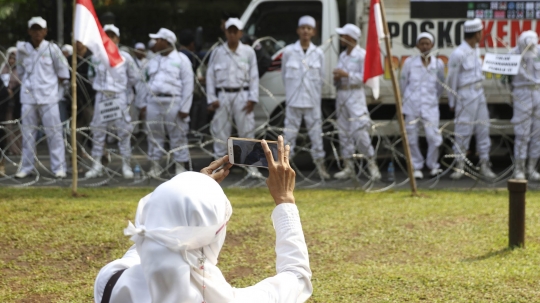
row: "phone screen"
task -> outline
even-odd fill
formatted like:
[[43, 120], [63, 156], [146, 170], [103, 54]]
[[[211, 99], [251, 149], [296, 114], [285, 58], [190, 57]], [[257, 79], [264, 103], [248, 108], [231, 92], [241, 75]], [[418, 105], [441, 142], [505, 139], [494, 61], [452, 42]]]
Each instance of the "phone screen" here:
[[[260, 167], [268, 167], [268, 163], [263, 149], [260, 141], [255, 141], [237, 140], [233, 139], [232, 141], [234, 160], [234, 164], [241, 165], [246, 165]], [[269, 147], [272, 153], [274, 160], [278, 161], [277, 160], [277, 143], [267, 141]]]

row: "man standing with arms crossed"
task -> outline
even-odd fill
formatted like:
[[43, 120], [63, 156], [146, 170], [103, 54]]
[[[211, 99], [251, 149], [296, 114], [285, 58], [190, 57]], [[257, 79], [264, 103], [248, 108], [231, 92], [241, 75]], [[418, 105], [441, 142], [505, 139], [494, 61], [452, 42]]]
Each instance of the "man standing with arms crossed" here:
[[337, 116], [336, 122], [339, 134], [341, 153], [344, 163], [344, 169], [333, 176], [337, 179], [347, 179], [356, 177], [355, 168], [355, 163], [353, 158], [357, 145], [361, 153], [365, 155], [367, 160], [369, 173], [372, 180], [379, 180], [381, 177], [376, 161], [374, 148], [371, 144], [371, 138], [368, 130], [371, 123], [369, 112], [366, 103], [366, 99], [364, 89], [363, 77], [364, 63], [366, 51], [357, 44], [362, 32], [356, 25], [351, 24], [347, 24], [342, 28], [335, 29], [340, 36], [341, 45], [346, 47], [346, 50], [341, 53], [339, 59], [337, 67], [334, 71], [334, 82], [337, 87], [336, 112]]
[[323, 148], [321, 98], [324, 75], [324, 52], [315, 46], [311, 41], [315, 34], [316, 21], [312, 16], [304, 16], [299, 19], [297, 31], [299, 39], [295, 44], [288, 45], [283, 52], [282, 61], [282, 75], [285, 88], [286, 100], [285, 127], [284, 132], [285, 142], [291, 146], [291, 158], [293, 154], [299, 129], [303, 118], [311, 141], [311, 154], [321, 179], [331, 179], [324, 165], [325, 152]]
[[468, 20], [464, 24], [465, 39], [460, 46], [455, 49], [449, 58], [447, 82], [450, 89], [448, 93], [448, 99], [450, 110], [455, 112], [455, 135], [454, 152], [456, 156], [456, 170], [450, 177], [454, 179], [460, 179], [464, 174], [465, 159], [473, 131], [476, 137], [477, 149], [480, 159], [480, 174], [489, 179], [493, 179], [497, 176], [490, 169], [489, 155], [491, 143], [489, 135], [490, 120], [482, 83], [484, 79], [480, 54], [477, 44], [481, 41], [483, 26], [479, 18], [472, 20]]
[[[243, 24], [238, 18], [229, 18], [225, 23], [225, 33], [228, 41], [212, 51], [207, 71], [206, 84], [209, 107], [210, 111], [216, 111], [211, 124], [211, 132], [214, 138], [214, 153], [217, 158], [227, 155], [226, 143], [232, 131], [233, 119], [238, 131], [239, 137], [252, 139], [255, 135], [255, 123], [253, 110], [258, 101], [259, 89], [259, 81], [256, 54], [251, 47], [240, 42], [243, 34]], [[254, 167], [247, 167], [250, 177], [263, 178], [262, 174]]]
[[430, 33], [424, 32], [418, 36], [416, 46], [420, 52], [418, 56], [411, 57], [406, 60], [401, 71], [400, 86], [403, 97], [403, 112], [405, 116], [406, 130], [409, 139], [409, 143], [414, 170], [414, 177], [417, 179], [423, 179], [424, 158], [420, 150], [418, 138], [419, 138], [418, 131], [421, 123], [423, 125], [428, 146], [427, 156], [425, 163], [430, 170], [430, 176], [434, 177], [441, 173], [442, 171], [438, 162], [439, 152], [439, 148], [442, 143], [442, 137], [438, 129], [440, 116], [439, 109], [439, 99], [443, 92], [444, 74], [444, 64], [442, 60], [432, 55], [431, 50], [434, 45], [434, 38]]
[[147, 87], [148, 95], [146, 99], [147, 104], [143, 104], [141, 111], [146, 117], [148, 128], [148, 155], [152, 163], [148, 176], [158, 178], [163, 171], [159, 164], [162, 155], [166, 152], [164, 148], [165, 136], [169, 136], [171, 149], [175, 149], [173, 158], [175, 162], [175, 175], [186, 171], [186, 165], [190, 160], [187, 136], [189, 129], [189, 114], [192, 103], [194, 78], [191, 63], [187, 57], [176, 50], [175, 45], [177, 38], [173, 32], [162, 27], [156, 34], [150, 34], [150, 38], [156, 39], [155, 50], [157, 55], [149, 60], [146, 70], [146, 74], [148, 78]]
[[30, 37], [30, 42], [18, 42], [17, 47], [17, 58], [21, 64], [17, 65], [17, 72], [22, 82], [20, 99], [22, 106], [21, 116], [22, 120], [23, 149], [22, 156], [22, 164], [15, 176], [17, 178], [24, 178], [33, 173], [36, 153], [36, 139], [38, 131], [39, 119], [42, 122], [48, 143], [51, 163], [51, 169], [56, 178], [66, 178], [65, 149], [58, 103], [59, 99], [59, 81], [66, 81], [69, 77], [69, 70], [66, 60], [58, 46], [45, 40], [47, 33], [47, 21], [40, 17], [33, 17], [28, 22], [28, 33]]
[[[91, 58], [91, 67], [89, 70], [89, 78], [93, 80], [93, 88], [96, 92], [94, 116], [91, 123], [93, 135], [93, 144], [91, 153], [93, 160], [93, 166], [85, 175], [86, 178], [93, 178], [101, 176], [103, 172], [101, 160], [107, 134], [107, 129], [110, 128], [117, 134], [120, 139], [118, 143], [119, 148], [122, 159], [122, 174], [125, 179], [133, 179], [133, 174], [130, 163], [131, 155], [131, 146], [130, 141], [133, 128], [131, 124], [131, 117], [129, 114], [129, 104], [132, 102], [128, 98], [127, 92], [139, 82], [139, 71], [134, 62], [133, 58], [125, 51], [119, 50], [120, 54], [123, 58], [125, 62], [112, 74], [107, 66], [108, 62], [104, 62], [95, 56]], [[106, 34], [114, 43], [118, 45], [120, 38], [120, 32], [118, 28], [112, 24], [108, 24], [103, 27]], [[119, 108], [118, 111], [119, 115], [113, 120], [106, 120], [105, 115], [107, 103]]]

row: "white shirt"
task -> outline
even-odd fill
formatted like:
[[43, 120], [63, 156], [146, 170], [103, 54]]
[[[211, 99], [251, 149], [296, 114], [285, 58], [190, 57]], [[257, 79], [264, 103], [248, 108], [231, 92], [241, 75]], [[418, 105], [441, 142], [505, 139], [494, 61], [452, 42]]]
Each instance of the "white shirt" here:
[[237, 49], [233, 52], [226, 43], [216, 48], [211, 54], [207, 70], [206, 84], [208, 100], [209, 104], [218, 100], [216, 89], [223, 88], [249, 88], [248, 95], [248, 101], [258, 102], [259, 92], [259, 77], [256, 54], [254, 50], [249, 46], [239, 42]]
[[324, 54], [322, 50], [311, 43], [306, 52], [302, 49], [299, 40], [294, 44], [288, 45], [283, 52], [282, 61], [282, 75], [285, 88], [287, 106], [299, 108], [310, 108], [320, 106], [322, 94], [322, 88], [324, 76]]
[[17, 72], [22, 82], [20, 99], [22, 104], [53, 104], [59, 102], [58, 86], [59, 78], [68, 79], [70, 75], [67, 62], [59, 47], [49, 41], [43, 40], [37, 49], [29, 42], [24, 43], [17, 52], [17, 59], [21, 64], [17, 64]]
[[[537, 46], [537, 52], [536, 56], [531, 56], [523, 55], [519, 70], [517, 75], [513, 76], [512, 83], [512, 87], [516, 88], [528, 86], [539, 85], [540, 83], [540, 46]], [[517, 47], [511, 52], [517, 55], [521, 53]]]
[[400, 86], [403, 96], [403, 113], [407, 115], [412, 115], [419, 112], [419, 110], [427, 110], [434, 107], [438, 107], [438, 101], [443, 92], [444, 74], [444, 64], [442, 60], [432, 56], [429, 65], [425, 66], [420, 55], [407, 59], [402, 67], [400, 81]]
[[[148, 79], [147, 87], [150, 94], [155, 96], [162, 95], [170, 95], [176, 98], [180, 98], [178, 102], [178, 110], [184, 113], [189, 113], [192, 103], [194, 84], [194, 76], [191, 63], [185, 55], [173, 49], [168, 55], [157, 55], [148, 61], [146, 72]], [[147, 98], [151, 101], [155, 98]]]
[[135, 57], [134, 60], [135, 63], [138, 68], [141, 69], [145, 68], [147, 63], [148, 63], [148, 59], [146, 58], [139, 59]]
[[363, 79], [364, 63], [366, 52], [364, 49], [357, 45], [352, 50], [350, 54], [347, 54], [347, 50], [343, 51], [340, 55], [336, 69], [342, 69], [350, 75], [347, 77], [341, 78], [338, 84], [338, 89], [340, 86], [357, 85], [364, 85]]
[[91, 80], [93, 77], [93, 89], [97, 91], [104, 91], [118, 93], [126, 92], [130, 88], [136, 85], [140, 79], [139, 70], [135, 64], [133, 59], [126, 51], [119, 50], [120, 54], [125, 61], [123, 64], [115, 68], [114, 76], [110, 71], [108, 65], [107, 67], [108, 62], [101, 61], [101, 59], [96, 56], [92, 56], [90, 59], [90, 67], [88, 71], [89, 75], [88, 76]]
[[[472, 48], [465, 40], [461, 45], [454, 50], [450, 56], [448, 63], [448, 67], [447, 84], [452, 91], [448, 92], [448, 97], [449, 105], [452, 109], [455, 105], [456, 97], [452, 92], [456, 92], [461, 88], [478, 83], [484, 80], [485, 78], [482, 72], [482, 62], [479, 56], [479, 52], [476, 48]], [[483, 90], [481, 89], [477, 90], [477, 94], [483, 94]], [[469, 96], [474, 99], [478, 96]]]

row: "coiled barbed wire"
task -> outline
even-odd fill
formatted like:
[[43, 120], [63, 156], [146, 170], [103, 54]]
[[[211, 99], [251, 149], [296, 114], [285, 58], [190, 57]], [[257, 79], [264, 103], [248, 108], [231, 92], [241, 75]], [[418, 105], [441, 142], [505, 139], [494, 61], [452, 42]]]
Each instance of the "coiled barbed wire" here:
[[[379, 168], [383, 172], [391, 160], [395, 165], [397, 179], [388, 182], [383, 174], [383, 181], [372, 180], [367, 171], [366, 157], [357, 151], [353, 157], [356, 169], [355, 177], [348, 181], [336, 180], [321, 180], [314, 169], [307, 169], [298, 167], [297, 161], [309, 154], [311, 146], [307, 134], [309, 130], [302, 128], [297, 137], [298, 143], [293, 161], [293, 167], [298, 173], [298, 186], [309, 188], [324, 186], [344, 186], [362, 189], [368, 192], [378, 192], [406, 186], [408, 182], [403, 151], [395, 117], [387, 121], [374, 120], [365, 127], [371, 136]], [[6, 165], [6, 174], [0, 177], [0, 186], [67, 185], [71, 183], [70, 179], [54, 179], [53, 174], [43, 162], [49, 157], [38, 148], [35, 156], [36, 168], [31, 178], [20, 180], [13, 178], [21, 157], [8, 154], [9, 147], [22, 139], [20, 131], [21, 119], [0, 121], [0, 128], [4, 133], [0, 140], [6, 144], [0, 151], [0, 158]], [[454, 170], [457, 156], [465, 156], [465, 177], [471, 180], [470, 186], [492, 186], [510, 177], [513, 170], [513, 165], [503, 168], [494, 180], [487, 180], [480, 175], [477, 166], [466, 156], [467, 151], [456, 154], [451, 150], [456, 135], [453, 130], [454, 120], [442, 121], [436, 126], [443, 139], [440, 162], [444, 171], [439, 175], [420, 181], [419, 186], [434, 188]], [[104, 159], [93, 159], [89, 153], [89, 145], [92, 141], [91, 133], [93, 128], [88, 125], [77, 127], [77, 134], [82, 138], [76, 142], [80, 154], [74, 155], [69, 141], [71, 117], [62, 122], [64, 143], [66, 147], [66, 157], [77, 157], [81, 172], [89, 170], [94, 162], [107, 162], [122, 158], [116, 146], [106, 145]], [[285, 113], [284, 100], [280, 100], [281, 95], [277, 94], [267, 87], [260, 85], [258, 94], [272, 100], [277, 106], [276, 112], [270, 112], [266, 106], [259, 104], [257, 114], [259, 115], [255, 130], [256, 138], [272, 139], [283, 133], [284, 128], [280, 120]], [[184, 148], [209, 158], [215, 157], [212, 147], [215, 140], [210, 131], [210, 121], [197, 129], [190, 129], [188, 145], [168, 148], [161, 163], [161, 169], [164, 174], [158, 180], [163, 181], [172, 176], [168, 171], [174, 168], [173, 153]], [[336, 115], [335, 111], [322, 117], [323, 130], [321, 134], [327, 147], [326, 166], [342, 169]], [[167, 125], [171, 122], [156, 121], [132, 120], [131, 124], [140, 128], [141, 132], [132, 134], [132, 166], [139, 165], [144, 168], [148, 166], [148, 156], [146, 148], [145, 127], [151, 124]], [[495, 119], [490, 119], [490, 136], [500, 136], [498, 144], [491, 148], [508, 155], [513, 163], [513, 139], [507, 132], [515, 126], [509, 122], [501, 123]], [[86, 187], [94, 187], [106, 185], [125, 184], [119, 166], [104, 165], [104, 177], [97, 179], [79, 178], [80, 185]], [[508, 95], [503, 103], [512, 106], [512, 93], [509, 87], [501, 84], [497, 77], [491, 77], [483, 83], [492, 83], [484, 92], [487, 100], [493, 95]], [[264, 186], [264, 180], [251, 178], [248, 174], [230, 186], [243, 187]], [[340, 55], [335, 43], [335, 36], [331, 36], [318, 47], [325, 53], [331, 52]], [[90, 109], [92, 105], [90, 92], [82, 90], [82, 106], [78, 108], [78, 114]], [[202, 59], [192, 53], [200, 68], [204, 69], [212, 50], [225, 42], [217, 41]], [[147, 185], [150, 179], [143, 171], [141, 179], [127, 181], [133, 185]], [[206, 99], [205, 87], [199, 78], [195, 76], [195, 85], [202, 95], [199, 99]], [[283, 47], [273, 37], [264, 37], [256, 40], [253, 45], [262, 45], [268, 41]], [[461, 97], [444, 82], [437, 80], [447, 94], [452, 94], [457, 98]], [[92, 82], [87, 76], [78, 74], [76, 79], [79, 86]], [[383, 103], [374, 103], [369, 113], [370, 116], [384, 109]], [[109, 128], [106, 133], [109, 140], [119, 140], [115, 128]], [[416, 55], [437, 57], [441, 50], [433, 49], [428, 55], [419, 54], [415, 48], [410, 51]], [[382, 88], [390, 89], [390, 83], [381, 80]], [[47, 138], [41, 134], [36, 144], [40, 145]], [[8, 62], [5, 54], [0, 52], [0, 61]], [[410, 123], [417, 124], [424, 124], [419, 117]], [[323, 78], [324, 86], [334, 86]], [[481, 124], [487, 122], [474, 120], [471, 124]], [[191, 158], [187, 168], [194, 169]], [[229, 115], [230, 123], [235, 126], [234, 119]], [[71, 92], [68, 90], [66, 97], [69, 101]], [[387, 129], [393, 129], [392, 134], [386, 134]], [[530, 112], [532, 119], [540, 119]], [[42, 134], [44, 127], [40, 125], [39, 129]], [[403, 103], [415, 101], [404, 99]], [[0, 104], [9, 101], [0, 99]], [[142, 80], [144, 67], [140, 71]], [[486, 44], [485, 51], [491, 51]], [[426, 136], [421, 130], [419, 136]], [[399, 73], [398, 69], [389, 71]], [[490, 37], [495, 41], [499, 37]], [[8, 143], [8, 138], [14, 138]], [[533, 184], [533, 188], [539, 187]]]

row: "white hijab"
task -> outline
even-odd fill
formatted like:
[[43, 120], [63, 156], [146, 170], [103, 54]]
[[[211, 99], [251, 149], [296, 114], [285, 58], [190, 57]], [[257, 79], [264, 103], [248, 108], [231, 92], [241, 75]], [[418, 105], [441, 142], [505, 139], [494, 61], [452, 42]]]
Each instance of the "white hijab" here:
[[200, 173], [187, 172], [179, 175], [159, 186], [151, 195], [143, 209], [141, 220], [134, 225], [130, 223], [124, 232], [135, 242], [141, 261], [141, 266], [150, 291], [152, 302], [169, 303], [204, 302], [208, 303], [229, 302], [233, 300], [233, 289], [226, 281], [217, 265], [218, 256], [225, 240], [226, 225], [232, 213], [231, 205], [218, 183], [211, 178]]
[[519, 36], [518, 41], [518, 46], [520, 53], [522, 53], [523, 57], [527, 57], [528, 58], [537, 56], [537, 52], [538, 36], [536, 32], [532, 31], [529, 30], [524, 32]]

